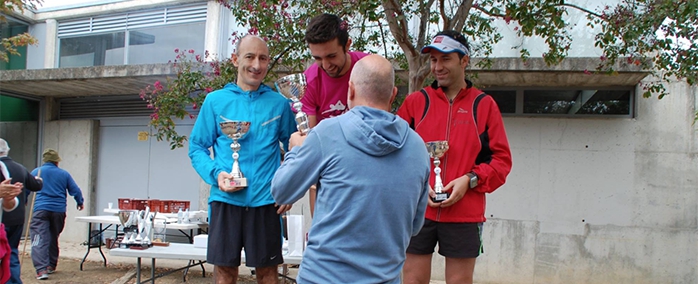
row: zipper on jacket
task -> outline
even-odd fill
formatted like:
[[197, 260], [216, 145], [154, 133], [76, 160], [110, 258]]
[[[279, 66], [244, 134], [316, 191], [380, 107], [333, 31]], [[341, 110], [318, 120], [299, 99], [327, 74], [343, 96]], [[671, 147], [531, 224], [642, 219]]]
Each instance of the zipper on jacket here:
[[[249, 91], [248, 94], [248, 98], [250, 101], [250, 107], [249, 109], [253, 111], [251, 116], [249, 116], [251, 121], [254, 116], [255, 105], [255, 101], [253, 98], [253, 92], [256, 92], [254, 91]], [[246, 190], [246, 200], [245, 204], [246, 204], [248, 208], [251, 204], [251, 190]], [[252, 181], [249, 177], [253, 175], [249, 175], [249, 170], [247, 174], [245, 174], [245, 178], [248, 178], [247, 183], [247, 189], [249, 189], [252, 185]], [[253, 147], [254, 143], [250, 143], [249, 147]], [[249, 152], [251, 153], [258, 152], [256, 151], [257, 150]], [[253, 163], [247, 163], [254, 165], [254, 161], [251, 162]], [[252, 150], [254, 149], [249, 149]], [[244, 175], [244, 170], [243, 173]]]

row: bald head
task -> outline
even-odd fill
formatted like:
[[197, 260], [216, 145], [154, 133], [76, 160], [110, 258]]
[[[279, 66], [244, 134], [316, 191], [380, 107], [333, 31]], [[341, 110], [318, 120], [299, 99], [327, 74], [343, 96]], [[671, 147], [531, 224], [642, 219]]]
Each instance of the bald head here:
[[353, 68], [350, 77], [350, 99], [352, 99], [351, 91], [355, 91], [353, 101], [355, 105], [365, 105], [386, 110], [390, 110], [390, 105], [393, 98], [397, 91], [394, 86], [394, 70], [392, 64], [386, 59], [379, 55], [368, 55], [357, 62]]
[[[241, 46], [243, 46], [248, 45], [246, 41], [252, 41], [256, 43], [256, 44], [263, 43], [267, 53], [268, 53], [268, 48], [266, 44], [266, 41], [260, 37], [256, 35], [250, 34], [246, 34], [235, 42], [235, 54], [240, 55]], [[244, 44], [242, 43], [245, 42]]]

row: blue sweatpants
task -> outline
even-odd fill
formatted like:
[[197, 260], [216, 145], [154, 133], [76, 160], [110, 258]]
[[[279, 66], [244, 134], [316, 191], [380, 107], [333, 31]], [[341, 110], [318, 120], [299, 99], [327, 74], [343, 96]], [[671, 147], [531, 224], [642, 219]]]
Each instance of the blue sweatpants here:
[[60, 234], [64, 228], [66, 212], [54, 212], [41, 210], [33, 213], [30, 229], [32, 250], [31, 255], [33, 264], [37, 273], [50, 267], [56, 268], [59, 255], [58, 239]]

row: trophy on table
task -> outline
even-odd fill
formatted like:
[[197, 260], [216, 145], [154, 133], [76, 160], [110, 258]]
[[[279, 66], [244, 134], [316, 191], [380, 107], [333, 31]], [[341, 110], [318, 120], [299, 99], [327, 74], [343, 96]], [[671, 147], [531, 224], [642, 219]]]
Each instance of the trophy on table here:
[[291, 100], [293, 104], [292, 105], [296, 113], [295, 119], [297, 123], [297, 127], [303, 136], [308, 133], [310, 129], [307, 115], [302, 110], [302, 104], [300, 101], [305, 94], [307, 83], [305, 75], [302, 73], [298, 73], [285, 76], [277, 80], [275, 84], [277, 91], [285, 97]]
[[252, 122], [246, 121], [234, 121], [221, 116], [223, 121], [219, 123], [222, 132], [234, 141], [230, 146], [233, 152], [232, 156], [234, 160], [231, 172], [232, 178], [225, 180], [226, 186], [241, 187], [247, 187], [247, 180], [240, 170], [238, 160], [239, 156], [238, 152], [241, 146], [238, 142], [249, 130]]
[[148, 247], [152, 246], [152, 242], [153, 220], [158, 212], [150, 212], [150, 208], [146, 206], [146, 208], [143, 219], [143, 228], [142, 232], [144, 236], [143, 237], [141, 244]]
[[449, 193], [443, 191], [443, 183], [440, 175], [441, 171], [440, 164], [440, 159], [445, 153], [449, 148], [448, 141], [434, 141], [430, 142], [425, 143], [428, 152], [431, 158], [433, 158], [433, 162], [435, 166], [434, 170], [435, 176], [435, 181], [434, 190], [437, 195], [431, 199], [437, 203], [441, 202], [449, 198]]
[[131, 210], [121, 210], [117, 213], [124, 232], [124, 236], [120, 244], [120, 247], [125, 248], [129, 247], [130, 245], [135, 244], [135, 230], [138, 228], [135, 228], [136, 219], [136, 215], [137, 211]]

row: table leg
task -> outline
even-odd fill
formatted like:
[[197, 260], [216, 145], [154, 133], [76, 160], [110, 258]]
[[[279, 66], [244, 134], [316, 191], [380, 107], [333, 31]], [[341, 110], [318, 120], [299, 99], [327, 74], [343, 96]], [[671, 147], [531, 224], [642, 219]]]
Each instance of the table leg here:
[[157, 259], [153, 258], [151, 260], [151, 279], [153, 284], [155, 283], [155, 264], [156, 260]]
[[[102, 250], [102, 245], [101, 247], [102, 242], [102, 238], [100, 237], [98, 244], [98, 249], [103, 259], [105, 268], [107, 265], [107, 260]], [[102, 235], [102, 232], [107, 229], [103, 229], [103, 226], [101, 222], [99, 225], [100, 232], [98, 236]], [[88, 240], [88, 247], [90, 247], [92, 245], [89, 243], [91, 238], [89, 239]]]
[[137, 260], [137, 281], [136, 283], [140, 284], [141, 282], [141, 257], [138, 257]]
[[87, 250], [85, 255], [80, 263], [80, 268], [81, 272], [83, 269], [83, 265], [86, 259], [89, 254], [91, 247], [89, 243], [90, 241], [92, 227], [92, 223], [88, 222], [87, 239]]

